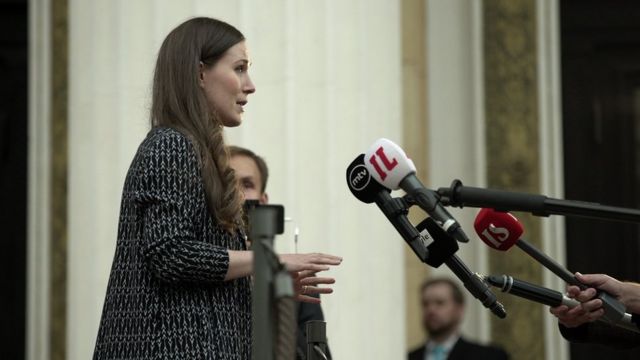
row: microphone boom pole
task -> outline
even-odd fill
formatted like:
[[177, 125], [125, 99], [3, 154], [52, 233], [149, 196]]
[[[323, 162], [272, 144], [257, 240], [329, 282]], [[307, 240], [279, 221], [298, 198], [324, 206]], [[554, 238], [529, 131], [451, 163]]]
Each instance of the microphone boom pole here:
[[562, 215], [635, 223], [640, 223], [640, 210], [635, 209], [602, 205], [597, 203], [550, 198], [544, 195], [532, 194], [464, 186], [460, 180], [455, 179], [449, 188], [440, 188], [436, 191], [440, 196], [440, 201], [444, 206], [461, 207], [492, 208], [501, 212], [514, 211], [528, 212], [536, 216]]

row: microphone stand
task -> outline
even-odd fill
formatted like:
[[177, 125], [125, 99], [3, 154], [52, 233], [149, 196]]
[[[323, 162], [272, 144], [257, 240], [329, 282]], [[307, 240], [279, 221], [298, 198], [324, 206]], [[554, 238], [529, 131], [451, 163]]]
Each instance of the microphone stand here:
[[307, 342], [307, 360], [328, 360], [327, 353], [326, 324], [326, 322], [317, 320], [312, 320], [305, 323]]
[[437, 243], [443, 243], [452, 242], [456, 245], [456, 240], [437, 224], [433, 223], [427, 230], [428, 234], [423, 234], [410, 223], [407, 217], [408, 209], [413, 203], [411, 198], [394, 198], [385, 196], [376, 199], [376, 203], [421, 261], [435, 267], [440, 264], [433, 264], [431, 259], [436, 257], [441, 259], [450, 270], [460, 279], [467, 290], [495, 315], [501, 318], [505, 318], [507, 314], [503, 305], [497, 299], [486, 284], [476, 274], [472, 273], [469, 269], [455, 253], [458, 247], [452, 248], [448, 246], [431, 248], [441, 251], [451, 251], [451, 255], [445, 254], [435, 254], [430, 251], [428, 246], [431, 238]]
[[[279, 262], [277, 256], [273, 250], [274, 235], [282, 233], [284, 220], [284, 208], [280, 205], [254, 205], [255, 207], [248, 209], [250, 230], [250, 237], [253, 243], [252, 249], [254, 253], [254, 285], [252, 294], [253, 332], [252, 354], [253, 359], [268, 360], [276, 360], [293, 357], [295, 350], [295, 332], [285, 333], [291, 329], [295, 329], [295, 305], [292, 301], [282, 301], [293, 297], [293, 286], [289, 275]], [[286, 312], [286, 319], [290, 323], [283, 327], [276, 319], [274, 308], [277, 300], [279, 312]]]
[[440, 188], [436, 191], [440, 196], [440, 201], [444, 206], [462, 207], [492, 208], [501, 212], [515, 211], [528, 212], [536, 216], [562, 215], [635, 223], [640, 223], [640, 210], [635, 209], [602, 205], [597, 203], [550, 198], [543, 195], [522, 193], [491, 189], [464, 186], [460, 180], [455, 179], [449, 188]]

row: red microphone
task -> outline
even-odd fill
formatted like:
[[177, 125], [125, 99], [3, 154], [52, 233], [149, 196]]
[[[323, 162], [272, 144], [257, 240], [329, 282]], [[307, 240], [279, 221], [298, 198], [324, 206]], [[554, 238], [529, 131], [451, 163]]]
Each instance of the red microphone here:
[[509, 213], [505, 212], [498, 212], [492, 209], [482, 208], [476, 217], [474, 224], [475, 231], [487, 245], [497, 250], [503, 251], [507, 250], [517, 243], [524, 232], [524, 228], [518, 219]]
[[[489, 246], [500, 251], [506, 251], [515, 244], [533, 258], [562, 279], [569, 284], [577, 286], [584, 290], [589, 287], [577, 280], [573, 274], [553, 259], [529, 243], [519, 237], [524, 233], [524, 228], [515, 216], [505, 212], [499, 212], [492, 209], [483, 208], [478, 214], [475, 220], [474, 225], [477, 235]], [[603, 301], [604, 318], [612, 322], [619, 322], [625, 315], [626, 307], [609, 294], [603, 291], [598, 291], [597, 297]]]
[[487, 208], [482, 208], [476, 217], [474, 224], [475, 231], [485, 244], [494, 249], [501, 251], [507, 251], [515, 244], [524, 251], [569, 284], [585, 287], [577, 280], [572, 273], [547, 255], [520, 237], [524, 232], [524, 228], [521, 222], [514, 216], [507, 212], [501, 212]]

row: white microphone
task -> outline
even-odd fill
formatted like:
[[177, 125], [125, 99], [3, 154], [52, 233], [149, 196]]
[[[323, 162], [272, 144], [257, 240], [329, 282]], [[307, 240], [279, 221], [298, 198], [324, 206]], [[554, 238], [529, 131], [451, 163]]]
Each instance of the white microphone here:
[[365, 165], [375, 180], [387, 188], [393, 190], [402, 189], [448, 233], [457, 240], [461, 242], [469, 242], [468, 238], [458, 223], [441, 204], [437, 193], [426, 188], [416, 176], [416, 168], [413, 162], [397, 144], [385, 138], [380, 138], [374, 142], [365, 155]]

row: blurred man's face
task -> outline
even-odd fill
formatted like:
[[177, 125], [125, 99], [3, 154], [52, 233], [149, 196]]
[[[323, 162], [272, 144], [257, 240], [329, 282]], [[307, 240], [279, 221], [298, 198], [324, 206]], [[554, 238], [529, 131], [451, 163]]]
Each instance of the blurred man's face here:
[[422, 306], [422, 320], [424, 328], [430, 336], [435, 337], [448, 336], [456, 330], [462, 319], [464, 310], [463, 306], [455, 302], [452, 295], [451, 287], [445, 283], [437, 283], [427, 287], [423, 292], [421, 300]]
[[255, 162], [252, 158], [242, 155], [231, 156], [230, 165], [233, 169], [240, 183], [240, 187], [243, 192], [245, 200], [258, 200], [261, 204], [265, 204], [268, 202], [268, 198], [267, 194], [262, 192], [261, 185], [262, 181], [260, 172]]

